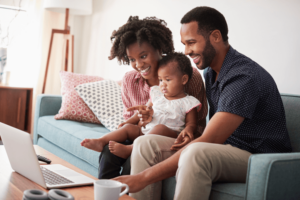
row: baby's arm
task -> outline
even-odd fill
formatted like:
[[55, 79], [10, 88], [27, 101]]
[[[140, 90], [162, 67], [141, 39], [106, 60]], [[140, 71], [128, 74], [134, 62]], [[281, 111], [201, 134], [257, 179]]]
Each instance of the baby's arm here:
[[197, 108], [195, 108], [190, 111], [190, 112], [187, 113], [185, 123], [186, 121], [185, 127], [178, 136], [174, 143], [170, 149], [172, 150], [176, 150], [176, 151], [180, 149], [186, 145], [194, 139], [194, 132], [196, 131], [197, 127]]
[[191, 110], [191, 111], [186, 114], [185, 127], [181, 132], [178, 137], [180, 136], [182, 137], [189, 136], [189, 137], [192, 141], [194, 138], [194, 132], [196, 131], [197, 127], [197, 109], [196, 107]]
[[122, 123], [117, 127], [120, 128], [124, 125], [127, 124], [132, 124], [141, 126], [145, 126], [147, 123], [151, 122], [153, 113], [152, 107], [153, 105], [150, 99], [149, 100], [145, 106], [141, 105], [142, 106], [136, 106], [126, 109], [131, 111], [136, 110], [138, 110], [138, 112], [136, 113], [130, 118], [126, 121]]
[[138, 125], [141, 126], [145, 127], [146, 125], [152, 121], [152, 119], [153, 113], [154, 113], [152, 108], [153, 104], [150, 98], [148, 102], [147, 102], [145, 110], [141, 109], [138, 112], [138, 116], [140, 121], [139, 121]]

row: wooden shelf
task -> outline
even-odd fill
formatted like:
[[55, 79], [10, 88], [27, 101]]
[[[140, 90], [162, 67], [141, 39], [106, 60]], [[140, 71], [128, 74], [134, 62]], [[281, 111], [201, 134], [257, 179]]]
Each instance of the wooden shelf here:
[[0, 122], [1, 122], [19, 129], [25, 131], [29, 133], [31, 133], [31, 126], [32, 106], [33, 92], [33, 88], [14, 87], [6, 86], [1, 86], [0, 84]]

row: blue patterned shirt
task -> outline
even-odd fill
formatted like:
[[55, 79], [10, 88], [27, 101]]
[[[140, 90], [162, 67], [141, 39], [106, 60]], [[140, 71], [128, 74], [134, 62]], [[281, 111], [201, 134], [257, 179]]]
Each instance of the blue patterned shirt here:
[[206, 92], [210, 108], [209, 113], [211, 119], [216, 112], [229, 112], [241, 116], [245, 118], [241, 124], [225, 142], [224, 144], [228, 144], [253, 153], [264, 153], [287, 152], [291, 152], [292, 148], [288, 134], [286, 124], [285, 114], [282, 100], [275, 82], [269, 73], [259, 65], [249, 58], [230, 47], [230, 48], [225, 58], [218, 77], [215, 82], [216, 74], [209, 66], [205, 76]]

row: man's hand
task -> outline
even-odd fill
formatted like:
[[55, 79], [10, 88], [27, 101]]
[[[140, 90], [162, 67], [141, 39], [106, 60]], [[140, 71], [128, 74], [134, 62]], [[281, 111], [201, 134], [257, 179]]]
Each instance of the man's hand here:
[[182, 137], [180, 133], [179, 135], [172, 146], [171, 146], [170, 150], [176, 151], [181, 149], [181, 148], [185, 146], [193, 140], [187, 135], [183, 137]]
[[137, 110], [138, 112], [138, 117], [140, 118], [141, 126], [145, 127], [148, 123], [152, 121], [152, 117], [154, 112], [152, 108], [152, 106], [149, 106], [142, 105], [138, 106], [135, 106], [127, 109], [127, 111], [132, 111]]
[[135, 175], [130, 175], [120, 176], [113, 179], [114, 180], [119, 181], [119, 182], [127, 184], [129, 187], [129, 191], [130, 193], [134, 193], [138, 192], [143, 189], [148, 185], [148, 183], [144, 183], [140, 177], [139, 178], [139, 174]]

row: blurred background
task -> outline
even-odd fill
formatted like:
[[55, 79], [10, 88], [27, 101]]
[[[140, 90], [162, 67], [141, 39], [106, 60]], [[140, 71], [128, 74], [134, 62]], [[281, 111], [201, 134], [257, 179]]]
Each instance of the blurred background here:
[[[300, 54], [300, 0], [294, 0], [171, 0], [92, 0], [92, 14], [83, 16], [70, 14], [68, 24], [71, 28], [71, 34], [75, 35], [74, 46], [74, 72], [89, 75], [97, 75], [106, 79], [121, 80], [125, 72], [129, 71], [132, 67], [120, 65], [116, 60], [108, 61], [111, 44], [110, 37], [112, 32], [125, 23], [130, 15], [142, 18], [152, 16], [165, 20], [172, 32], [176, 51], [185, 51], [180, 39], [180, 21], [185, 13], [197, 6], [210, 6], [220, 11], [226, 18], [229, 29], [229, 42], [232, 47], [254, 60], [267, 70], [274, 78], [281, 93], [300, 94], [300, 83], [299, 79], [300, 69], [298, 58]], [[44, 9], [44, 0], [0, 0], [0, 47], [7, 52], [5, 70], [10, 72], [9, 84], [13, 86], [34, 87], [34, 95], [41, 93], [52, 29], [64, 29], [65, 13], [58, 13]], [[53, 41], [46, 90], [46, 94], [60, 94], [60, 84], [59, 71], [63, 69], [66, 45], [63, 35], [57, 35]]]

